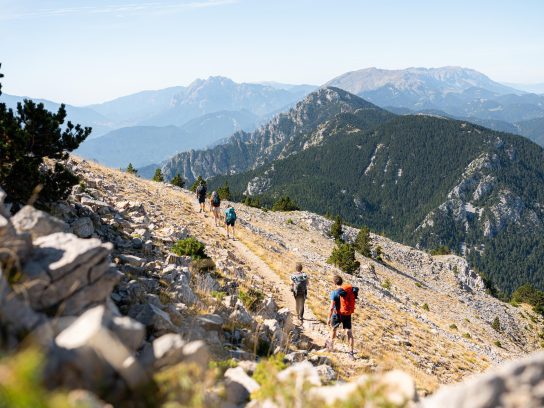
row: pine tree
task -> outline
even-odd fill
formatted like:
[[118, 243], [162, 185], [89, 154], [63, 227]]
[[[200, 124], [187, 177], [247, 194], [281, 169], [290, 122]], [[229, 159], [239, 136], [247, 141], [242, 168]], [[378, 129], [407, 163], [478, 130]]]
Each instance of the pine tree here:
[[498, 332], [502, 331], [501, 330], [501, 327], [499, 318], [497, 317], [496, 316], [491, 325], [494, 330]]
[[133, 167], [132, 163], [129, 163], [125, 171], [130, 174], [137, 175], [138, 171]]
[[335, 220], [331, 227], [330, 232], [330, 236], [334, 238], [337, 241], [343, 242], [342, 236], [343, 235], [342, 220], [340, 216], [336, 216]]
[[231, 195], [229, 186], [227, 181], [225, 181], [224, 186], [219, 188], [218, 187], [217, 193], [218, 193], [221, 200], [231, 200]]
[[164, 178], [160, 168], [157, 168], [152, 179], [153, 181], [160, 182], [164, 182]]
[[196, 192], [197, 187], [202, 183], [205, 185], [206, 185], [206, 181], [199, 175], [193, 184], [190, 189], [190, 191], [195, 192]]
[[354, 244], [356, 250], [362, 255], [366, 257], [371, 257], [371, 252], [370, 233], [368, 227], [362, 227], [359, 231]]
[[297, 211], [300, 209], [297, 204], [293, 201], [287, 196], [283, 196], [285, 197], [280, 197], [273, 205], [271, 209], [274, 211]]
[[348, 243], [337, 241], [336, 245], [326, 263], [332, 264], [340, 268], [343, 272], [351, 274], [358, 270], [360, 266], [360, 262], [357, 261], [355, 257], [355, 250], [354, 246]]
[[177, 174], [172, 178], [173, 179], [169, 182], [173, 185], [182, 188], [185, 186], [185, 180], [181, 177], [179, 173], [175, 173]]
[[[7, 200], [15, 204], [13, 209], [17, 209], [19, 205], [27, 202], [33, 195], [37, 193], [38, 204], [46, 205], [51, 201], [64, 198], [69, 194], [70, 187], [78, 182], [78, 178], [61, 163], [69, 157], [69, 153], [78, 147], [88, 136], [91, 132], [91, 128], [73, 124], [69, 121], [64, 125], [66, 117], [65, 104], [61, 105], [56, 113], [48, 112], [42, 103], [38, 103], [25, 99], [22, 103], [18, 103], [16, 111], [7, 108], [5, 103], [0, 103], [0, 184], [7, 194]], [[44, 161], [45, 156], [55, 162], [53, 167], [47, 166]]]

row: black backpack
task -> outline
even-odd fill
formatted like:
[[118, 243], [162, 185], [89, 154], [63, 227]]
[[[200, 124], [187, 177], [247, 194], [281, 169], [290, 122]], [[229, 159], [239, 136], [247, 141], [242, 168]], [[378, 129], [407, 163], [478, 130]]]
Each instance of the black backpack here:
[[293, 275], [292, 279], [294, 283], [293, 288], [293, 294], [296, 296], [301, 296], [306, 295], [307, 291], [307, 275], [304, 273], [301, 274]]

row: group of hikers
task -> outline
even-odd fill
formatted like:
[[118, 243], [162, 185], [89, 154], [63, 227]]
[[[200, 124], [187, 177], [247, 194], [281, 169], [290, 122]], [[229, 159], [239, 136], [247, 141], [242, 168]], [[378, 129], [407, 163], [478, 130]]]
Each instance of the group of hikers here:
[[[215, 226], [219, 226], [221, 222], [220, 217], [221, 219], [220, 213], [221, 199], [217, 191], [213, 191], [209, 198], [209, 211], [213, 214], [214, 218]], [[235, 239], [235, 224], [237, 216], [234, 208], [229, 204], [224, 212], [225, 216], [224, 221], [226, 228], [227, 238], [230, 238], [229, 227], [232, 234], [232, 238]], [[196, 196], [200, 207], [199, 212], [206, 212], [206, 208], [207, 188], [205, 182], [200, 182], [196, 189]]]
[[[337, 331], [341, 326], [347, 332], [347, 336], [350, 346], [349, 356], [354, 359], [354, 340], [352, 328], [352, 321], [351, 317], [354, 312], [356, 300], [358, 296], [358, 288], [343, 282], [343, 278], [336, 274], [333, 278], [333, 282], [336, 287], [330, 294], [331, 301], [327, 323], [331, 328], [331, 334], [325, 345], [329, 351], [334, 351], [334, 342], [337, 336]], [[304, 320], [304, 310], [305, 304], [308, 294], [308, 275], [302, 271], [303, 267], [301, 263], [296, 263], [296, 271], [291, 277], [292, 285], [291, 289], [295, 299], [296, 305], [296, 313], [300, 323], [303, 324]], [[235, 224], [237, 217], [234, 208], [229, 203], [224, 212], [224, 221], [227, 233], [227, 238], [230, 238], [229, 227], [232, 232], [232, 238], [235, 239]], [[209, 211], [213, 213], [215, 226], [219, 226], [221, 222], [220, 217], [220, 211], [221, 199], [217, 191], [213, 191], [209, 198]], [[200, 182], [196, 189], [196, 195], [199, 205], [199, 212], [206, 212], [207, 187], [204, 182]]]
[[[334, 342], [337, 336], [337, 332], [341, 325], [346, 332], [350, 347], [349, 356], [354, 360], [354, 340], [352, 328], [352, 315], [355, 310], [355, 305], [359, 290], [358, 288], [343, 282], [342, 276], [336, 275], [333, 278], [333, 282], [336, 287], [330, 294], [331, 301], [328, 316], [327, 325], [331, 327], [331, 334], [325, 345], [330, 352], [334, 351]], [[301, 325], [304, 321], [304, 310], [305, 304], [308, 294], [308, 275], [302, 271], [303, 268], [301, 263], [296, 263], [296, 272], [291, 277], [292, 287], [291, 287], [296, 303], [296, 313]]]

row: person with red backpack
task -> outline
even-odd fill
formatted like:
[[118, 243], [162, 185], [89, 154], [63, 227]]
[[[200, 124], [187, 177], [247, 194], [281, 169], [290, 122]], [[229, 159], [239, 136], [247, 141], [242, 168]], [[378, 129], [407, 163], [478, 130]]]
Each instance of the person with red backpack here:
[[349, 284], [344, 284], [342, 277], [335, 275], [333, 281], [337, 288], [331, 292], [330, 296], [331, 302], [329, 317], [327, 323], [332, 327], [331, 337], [327, 342], [326, 346], [330, 351], [334, 351], [334, 341], [336, 337], [338, 328], [342, 325], [347, 332], [348, 339], [350, 343], [350, 357], [354, 359], [354, 339], [352, 329], [352, 315], [355, 309], [355, 303], [358, 296], [359, 289]]

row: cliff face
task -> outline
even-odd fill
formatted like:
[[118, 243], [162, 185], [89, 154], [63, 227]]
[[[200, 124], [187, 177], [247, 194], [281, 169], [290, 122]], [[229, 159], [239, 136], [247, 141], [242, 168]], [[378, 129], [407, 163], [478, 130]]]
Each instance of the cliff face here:
[[[68, 200], [52, 206], [53, 217], [27, 206], [12, 218], [0, 208], [0, 233], [2, 261], [4, 273], [0, 285], [0, 315], [3, 348], [15, 348], [28, 334], [35, 335], [47, 357], [46, 374], [51, 387], [85, 388], [116, 404], [143, 397], [144, 388], [155, 405], [170, 400], [181, 401], [189, 395], [172, 385], [189, 362], [206, 372], [209, 361], [237, 360], [227, 363], [232, 367], [209, 383], [208, 374], [190, 392], [202, 392], [211, 407], [228, 402], [237, 405], [249, 402], [259, 407], [267, 399], [281, 408], [290, 392], [305, 403], [333, 404], [344, 398], [359, 398], [358, 389], [384, 394], [387, 402], [417, 401], [416, 384], [421, 394], [435, 390], [440, 384], [461, 381], [465, 376], [539, 348], [542, 318], [523, 305], [517, 308], [486, 295], [482, 281], [462, 258], [454, 256], [433, 256], [378, 235], [370, 235], [373, 249], [381, 248], [383, 261], [360, 257], [361, 269], [350, 276], [325, 263], [335, 243], [328, 237], [331, 221], [309, 212], [275, 213], [234, 204], [238, 214], [237, 240], [227, 240], [221, 228], [216, 228], [209, 214], [198, 214], [192, 193], [167, 184], [153, 182], [77, 160], [70, 163], [82, 180]], [[322, 349], [329, 330], [325, 324], [332, 274], [339, 274], [362, 290], [353, 321], [357, 355], [349, 360], [342, 337], [334, 354]], [[305, 324], [294, 324], [290, 316], [295, 304], [289, 290], [289, 276], [296, 262], [301, 262], [310, 278]], [[274, 393], [257, 373], [255, 354], [274, 355], [284, 351], [288, 369], [268, 372]], [[191, 236], [204, 243], [210, 260], [198, 261], [171, 253], [174, 242]], [[308, 393], [295, 393], [293, 375], [313, 390]], [[344, 239], [353, 240], [358, 231], [345, 227]], [[162, 392], [154, 393], [142, 385], [153, 381]], [[383, 376], [382, 372], [399, 368], [406, 373], [393, 372]], [[334, 384], [337, 378], [348, 380], [348, 385]], [[515, 378], [518, 373], [500, 374]]]

